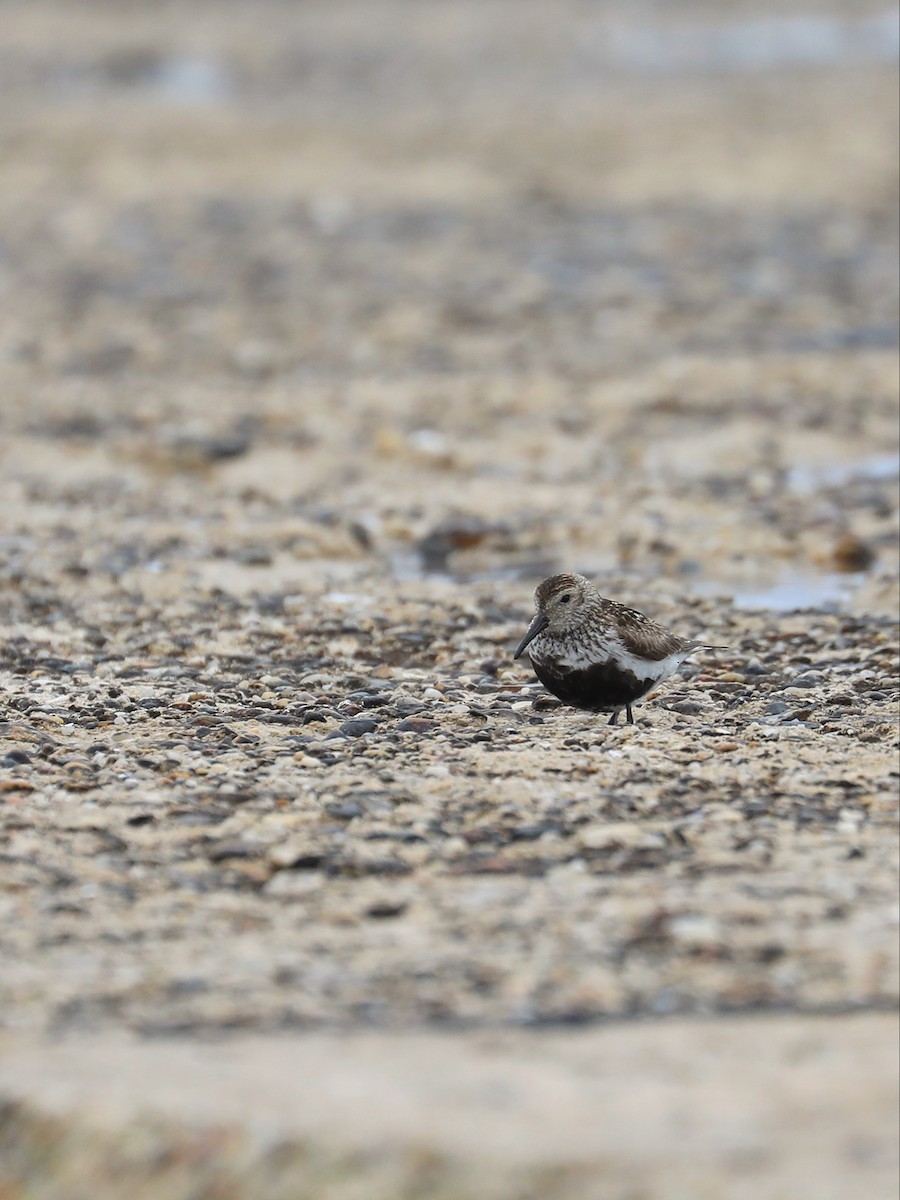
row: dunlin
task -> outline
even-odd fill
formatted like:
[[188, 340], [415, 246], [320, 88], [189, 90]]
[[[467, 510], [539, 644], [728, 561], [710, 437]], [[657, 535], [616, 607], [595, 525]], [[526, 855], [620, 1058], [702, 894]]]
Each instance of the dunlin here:
[[535, 594], [537, 612], [513, 656], [517, 659], [527, 650], [536, 675], [545, 687], [567, 705], [595, 712], [611, 711], [610, 724], [615, 724], [623, 708], [628, 722], [634, 724], [632, 705], [675, 672], [684, 660], [700, 648], [721, 649], [679, 637], [639, 611], [603, 597], [585, 577], [575, 574], [560, 574], [542, 581]]

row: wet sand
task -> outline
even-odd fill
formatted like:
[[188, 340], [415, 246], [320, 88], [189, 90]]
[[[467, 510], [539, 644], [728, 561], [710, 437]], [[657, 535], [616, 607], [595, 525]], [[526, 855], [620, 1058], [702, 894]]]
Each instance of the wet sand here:
[[[637, 18], [615, 5], [461, 4], [379, 3], [176, 7], [34, 4], [5, 18], [0, 126], [0, 435], [0, 1099], [0, 1146], [30, 1146], [0, 1178], [10, 1197], [48, 1200], [112, 1196], [111, 1146], [130, 1158], [134, 1195], [180, 1199], [214, 1173], [221, 1197], [472, 1196], [550, 1197], [686, 1196], [830, 1196], [892, 1194], [898, 949], [896, 64], [873, 6], [816, 6], [814, 25], [768, 30], [758, 10], [736, 6], [725, 37], [705, 4]], [[541, 576], [582, 569], [607, 593], [728, 651], [695, 658], [623, 728], [548, 703], [524, 664], [510, 661]], [[330, 1115], [317, 1125], [304, 1100], [307, 1075], [324, 1076]], [[502, 1110], [498, 1126], [460, 1124], [467, 1094]], [[647, 1116], [647, 1139], [623, 1140], [619, 1110]], [[402, 1079], [385, 1090], [383, 1127], [364, 1118], [396, 1063]], [[276, 1120], [268, 1091], [297, 1112], [295, 1123]], [[659, 40], [682, 49], [675, 67], [658, 63]], [[579, 1145], [563, 1126], [611, 1130]], [[185, 1108], [175, 1106], [166, 1079], [184, 1079]], [[765, 1103], [785, 1089], [774, 1125]]]

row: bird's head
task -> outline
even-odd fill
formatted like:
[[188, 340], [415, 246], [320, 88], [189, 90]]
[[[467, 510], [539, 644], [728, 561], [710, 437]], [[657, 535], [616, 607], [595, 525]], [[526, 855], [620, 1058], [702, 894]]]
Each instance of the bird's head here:
[[532, 640], [545, 630], [561, 634], [577, 630], [586, 618], [596, 591], [587, 579], [580, 575], [567, 573], [550, 577], [542, 582], [535, 591], [536, 613], [524, 637], [515, 651], [514, 658], [519, 658]]

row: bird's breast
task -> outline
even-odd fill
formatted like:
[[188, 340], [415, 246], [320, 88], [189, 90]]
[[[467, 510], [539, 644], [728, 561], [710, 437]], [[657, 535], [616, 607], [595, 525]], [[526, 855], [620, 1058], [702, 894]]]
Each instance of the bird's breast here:
[[535, 638], [528, 650], [533, 663], [540, 663], [549, 665], [560, 672], [586, 670], [595, 665], [605, 663], [617, 657], [616, 644], [606, 639], [583, 639], [554, 637], [543, 634]]

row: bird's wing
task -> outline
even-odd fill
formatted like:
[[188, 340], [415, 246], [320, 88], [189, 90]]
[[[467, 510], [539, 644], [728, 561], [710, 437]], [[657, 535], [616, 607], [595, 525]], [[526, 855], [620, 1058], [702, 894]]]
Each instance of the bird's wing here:
[[659, 661], [688, 648], [692, 644], [668, 630], [640, 612], [623, 607], [617, 611], [617, 626], [624, 648], [636, 657], [655, 662]]

